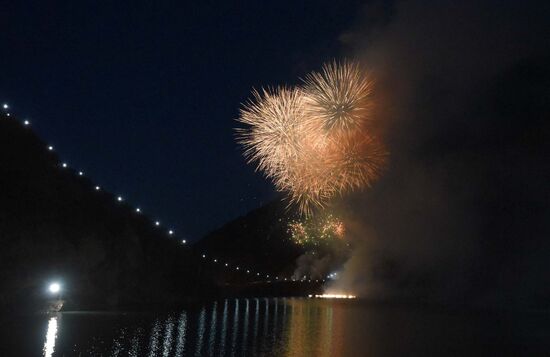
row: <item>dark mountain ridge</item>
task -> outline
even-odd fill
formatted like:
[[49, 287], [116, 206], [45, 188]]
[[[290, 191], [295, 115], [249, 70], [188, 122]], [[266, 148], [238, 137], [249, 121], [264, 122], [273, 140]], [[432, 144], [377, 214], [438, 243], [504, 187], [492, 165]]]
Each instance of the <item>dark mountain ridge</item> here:
[[[51, 281], [59, 281], [63, 287], [62, 299], [66, 300], [64, 309], [139, 309], [171, 306], [204, 299], [230, 295], [284, 295], [305, 294], [320, 288], [320, 282], [291, 282], [295, 261], [305, 251], [287, 239], [287, 221], [292, 215], [280, 201], [263, 206], [211, 233], [192, 247], [184, 244], [148, 217], [114, 195], [98, 187], [90, 179], [69, 167], [64, 166], [53, 149], [43, 142], [26, 123], [4, 112], [0, 116], [0, 238], [0, 306], [9, 310], [36, 310], [43, 307], [45, 302], [52, 298], [46, 288]], [[243, 267], [239, 271], [225, 268], [222, 262]], [[214, 255], [221, 264], [212, 264]], [[282, 279], [271, 279], [280, 274]]]
[[55, 153], [28, 126], [4, 112], [0, 119], [0, 239], [2, 246], [0, 253], [0, 304], [14, 309], [25, 303], [34, 308], [37, 301], [43, 301], [48, 295], [46, 290], [48, 282], [57, 280], [63, 283], [68, 307], [108, 307], [168, 304], [195, 299], [213, 291], [212, 280], [204, 276], [196, 277], [197, 259], [192, 250], [169, 236], [165, 230], [157, 228], [151, 220], [123, 202], [117, 202], [113, 194], [97, 189], [90, 180], [62, 164]]

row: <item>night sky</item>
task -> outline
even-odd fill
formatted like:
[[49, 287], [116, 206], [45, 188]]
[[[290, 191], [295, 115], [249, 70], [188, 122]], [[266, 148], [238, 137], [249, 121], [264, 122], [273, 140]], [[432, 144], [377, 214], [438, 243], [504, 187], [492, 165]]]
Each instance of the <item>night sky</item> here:
[[164, 2], [112, 2], [100, 5], [80, 1], [53, 5], [38, 1], [29, 3], [16, 1], [1, 5], [0, 14], [0, 101], [10, 103], [14, 113], [28, 118], [42, 139], [54, 145], [61, 158], [109, 191], [123, 196], [148, 214], [175, 228], [179, 236], [193, 241], [228, 221], [277, 197], [270, 183], [246, 164], [234, 140], [234, 126], [240, 104], [247, 99], [252, 87], [296, 83], [299, 77], [320, 66], [322, 62], [346, 54], [338, 37], [355, 22], [362, 8], [359, 1], [349, 2], [320, 1], [310, 2], [281, 1], [271, 2]]

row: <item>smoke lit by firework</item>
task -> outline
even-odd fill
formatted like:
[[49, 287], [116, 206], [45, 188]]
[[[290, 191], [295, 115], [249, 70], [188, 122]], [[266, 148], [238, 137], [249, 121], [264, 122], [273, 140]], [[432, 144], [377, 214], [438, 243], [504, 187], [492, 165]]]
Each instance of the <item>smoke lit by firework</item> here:
[[250, 163], [256, 164], [257, 168], [273, 181], [279, 191], [287, 192], [291, 203], [298, 205], [301, 212], [310, 215], [315, 207], [324, 207], [331, 198], [354, 189], [370, 186], [379, 176], [386, 158], [386, 153], [379, 140], [368, 131], [366, 124], [372, 119], [370, 115], [372, 83], [356, 64], [346, 62], [339, 64], [335, 62], [324, 66], [322, 73], [312, 73], [307, 76], [301, 88], [280, 88], [253, 92], [253, 98], [241, 110], [239, 121], [248, 126], [237, 130], [238, 140], [245, 148], [244, 154]]
[[343, 222], [330, 214], [326, 214], [315, 218], [310, 217], [303, 220], [299, 220], [291, 221], [288, 226], [291, 239], [295, 243], [302, 246], [311, 247], [315, 247], [321, 244], [330, 244], [336, 241], [341, 241], [345, 235], [345, 227]]

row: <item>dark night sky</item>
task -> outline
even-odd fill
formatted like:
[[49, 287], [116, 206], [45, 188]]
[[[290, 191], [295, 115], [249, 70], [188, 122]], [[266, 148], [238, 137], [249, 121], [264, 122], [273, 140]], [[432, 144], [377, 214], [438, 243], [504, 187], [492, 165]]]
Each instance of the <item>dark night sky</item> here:
[[296, 82], [298, 77], [320, 65], [323, 61], [343, 54], [338, 36], [352, 25], [361, 9], [359, 2], [312, 1], [307, 3], [290, 1], [215, 2], [131, 2], [111, 2], [101, 5], [79, 1], [58, 5], [13, 1], [0, 8], [0, 100], [10, 103], [15, 113], [28, 117], [41, 137], [55, 146], [62, 159], [75, 168], [82, 169], [96, 182], [114, 193], [120, 193], [130, 202], [175, 228], [180, 235], [192, 240], [277, 196], [270, 184], [246, 165], [233, 139], [233, 129], [239, 106], [248, 96], [252, 87]]

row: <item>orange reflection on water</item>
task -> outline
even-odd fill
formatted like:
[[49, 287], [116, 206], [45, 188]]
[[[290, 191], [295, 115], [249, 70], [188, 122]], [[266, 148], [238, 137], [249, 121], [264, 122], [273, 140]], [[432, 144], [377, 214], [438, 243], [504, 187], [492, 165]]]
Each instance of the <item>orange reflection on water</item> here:
[[343, 356], [343, 344], [341, 316], [341, 312], [339, 308], [334, 308], [332, 304], [321, 301], [317, 302], [291, 299], [287, 302], [292, 311], [286, 330], [285, 343], [285, 356]]

